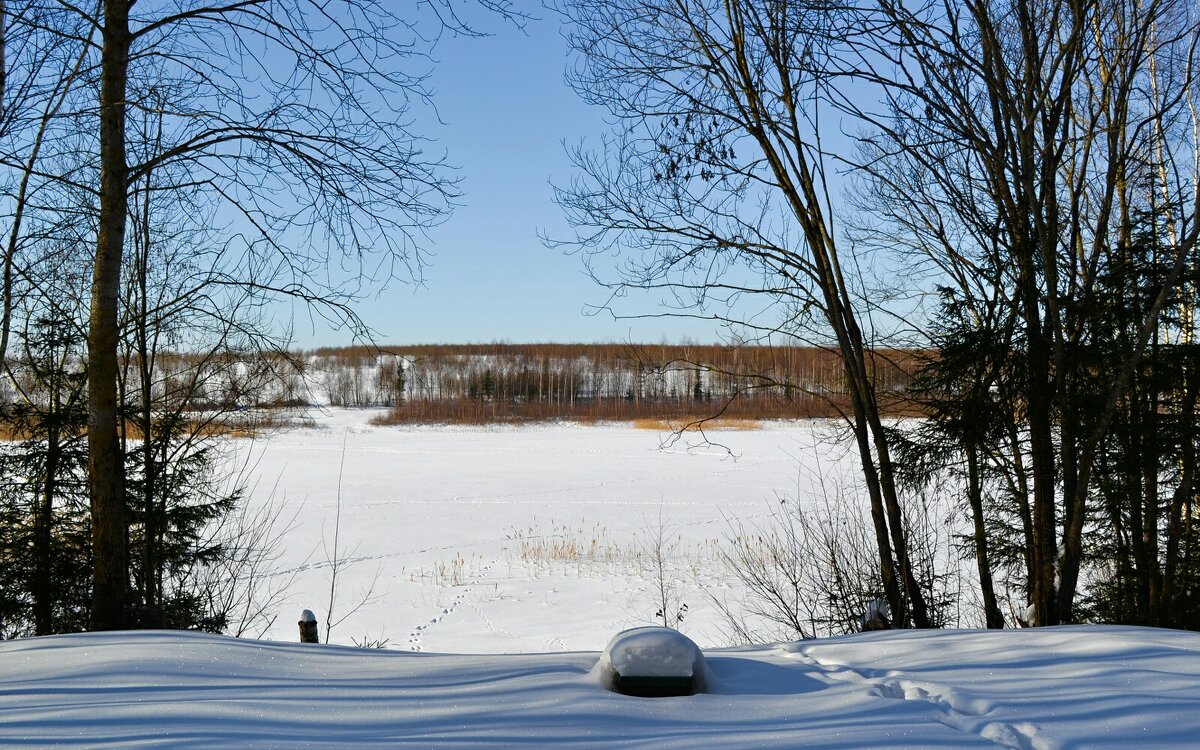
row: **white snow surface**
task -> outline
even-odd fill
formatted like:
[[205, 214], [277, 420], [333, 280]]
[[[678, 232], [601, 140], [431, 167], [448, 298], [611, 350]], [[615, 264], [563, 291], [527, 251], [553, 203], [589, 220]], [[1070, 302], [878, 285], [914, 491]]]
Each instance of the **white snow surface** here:
[[493, 655], [434, 654], [262, 641], [167, 631], [67, 635], [0, 642], [0, 747], [9, 748], [598, 748], [968, 748], [1153, 750], [1196, 747], [1200, 729], [1200, 634], [1138, 628], [1074, 626], [1020, 631], [890, 631], [780, 645], [706, 651], [712, 682], [708, 693], [680, 698], [633, 698], [606, 691], [591, 674], [597, 652]]
[[[660, 449], [662, 434], [621, 425], [500, 428], [378, 428], [367, 426], [368, 411], [329, 410], [318, 418], [317, 426], [232, 445], [253, 460], [253, 500], [280, 507], [281, 544], [270, 581], [289, 584], [287, 596], [274, 603], [274, 642], [167, 631], [78, 634], [0, 642], [0, 748], [675, 748], [1011, 748], [1015, 750], [1150, 750], [1200, 747], [1200, 634], [1129, 627], [1068, 627], [1007, 631], [892, 631], [755, 647], [723, 648], [718, 621], [700, 589], [721, 591], [730, 581], [713, 563], [711, 541], [728, 533], [728, 519], [762, 519], [783, 493], [816, 498], [821, 477], [853, 476], [853, 465], [825, 440], [829, 427], [816, 423], [713, 434], [734, 452], [693, 444]], [[601, 647], [619, 631], [683, 611], [681, 630], [704, 649], [706, 694], [675, 698], [634, 698], [607, 691], [597, 668]], [[339, 561], [334, 604], [334, 644], [387, 639], [384, 649], [297, 643], [296, 614], [310, 608], [326, 632], [334, 558]], [[643, 549], [660, 526], [669, 542], [664, 572]]]
[[[819, 476], [841, 472], [855, 478], [854, 465], [830, 439], [836, 428], [824, 422], [766, 423], [762, 429], [708, 432], [709, 444], [693, 433], [664, 448], [669, 433], [621, 424], [577, 425], [375, 427], [368, 421], [383, 410], [329, 408], [312, 413], [314, 428], [290, 429], [259, 440], [230, 442], [241, 462], [249, 465], [253, 502], [279, 506], [279, 525], [286, 529], [273, 580], [287, 584], [288, 596], [271, 607], [279, 616], [262, 635], [280, 640], [295, 640], [296, 613], [308, 608], [316, 614], [324, 641], [328, 621], [337, 623], [329, 642], [345, 645], [387, 639], [387, 647], [416, 651], [505, 653], [601, 649], [617, 631], [658, 622], [661, 605], [646, 547], [660, 525], [669, 544], [667, 580], [687, 609], [679, 628], [703, 647], [728, 645], [721, 621], [703, 589], [720, 592], [732, 583], [728, 572], [715, 565], [713, 543], [730, 534], [730, 520], [763, 521], [783, 496], [816, 496]], [[328, 614], [336, 534], [340, 560], [332, 619]]]
[[702, 664], [702, 656], [696, 644], [676, 630], [662, 627], [640, 627], [620, 632], [611, 639], [600, 658], [599, 669], [603, 672], [614, 672], [626, 676], [655, 677], [692, 677], [697, 663]]

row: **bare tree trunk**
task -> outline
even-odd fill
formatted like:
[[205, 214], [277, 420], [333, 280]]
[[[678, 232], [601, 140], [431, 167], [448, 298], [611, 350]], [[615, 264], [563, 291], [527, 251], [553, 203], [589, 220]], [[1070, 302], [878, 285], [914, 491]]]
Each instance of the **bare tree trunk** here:
[[0, 117], [3, 117], [5, 104], [4, 98], [7, 92], [7, 76], [8, 72], [7, 59], [8, 38], [7, 5], [6, 0], [0, 0]]
[[1057, 526], [1055, 472], [1049, 357], [1049, 349], [1041, 332], [1036, 297], [1027, 298], [1025, 319], [1028, 326], [1029, 348], [1026, 365], [1028, 381], [1027, 405], [1030, 439], [1030, 455], [1033, 491], [1033, 534], [1034, 540], [1032, 581], [1033, 587], [1034, 622], [1038, 625], [1058, 624], [1057, 591], [1056, 586]]
[[988, 537], [983, 510], [982, 481], [980, 473], [978, 445], [969, 445], [966, 452], [968, 467], [968, 499], [972, 514], [974, 534], [974, 547], [980, 584], [980, 588], [983, 600], [986, 626], [990, 629], [999, 629], [1004, 627], [1004, 618], [997, 601], [989, 562], [988, 547]]
[[124, 465], [118, 434], [119, 405], [117, 396], [120, 280], [127, 214], [127, 173], [125, 132], [127, 76], [131, 38], [127, 19], [132, 0], [105, 0], [101, 65], [100, 124], [101, 175], [99, 220], [88, 337], [88, 465], [90, 488], [94, 563], [93, 580], [92, 626], [96, 631], [127, 628], [128, 551]]
[[[60, 406], [59, 402], [58, 385], [54, 384], [51, 392], [42, 486], [35, 518], [34, 538], [35, 552], [35, 566], [33, 592], [33, 610], [36, 635], [47, 635], [53, 633], [53, 598], [52, 551], [54, 508], [60, 459], [62, 451], [57, 423]], [[50, 377], [57, 379], [59, 375], [55, 374]]]
[[856, 411], [853, 428], [859, 452], [860, 464], [867, 487], [879, 563], [880, 578], [891, 613], [894, 622], [900, 623], [905, 622], [907, 609], [897, 581], [883, 497], [870, 448], [868, 432], [860, 415], [861, 410], [856, 399], [855, 404]]
[[[1157, 438], [1159, 427], [1158, 410], [1160, 406], [1160, 400], [1156, 385], [1152, 382], [1148, 385], [1146, 418], [1147, 424], [1141, 436], [1144, 466], [1144, 485], [1143, 506], [1145, 510], [1144, 521], [1144, 538], [1145, 562], [1143, 575], [1146, 590], [1145, 595], [1146, 608], [1143, 615], [1147, 624], [1153, 623], [1154, 613], [1159, 611], [1161, 589], [1159, 528], [1160, 520], [1160, 488], [1159, 461], [1162, 451], [1162, 442]], [[1151, 354], [1156, 361], [1161, 361], [1158, 354]]]
[[1200, 384], [1197, 372], [1189, 361], [1184, 386], [1183, 402], [1180, 411], [1180, 480], [1171, 499], [1165, 539], [1166, 550], [1163, 571], [1163, 580], [1158, 612], [1153, 623], [1162, 626], [1171, 626], [1174, 622], [1173, 600], [1176, 594], [1177, 576], [1181, 560], [1181, 542], [1184, 532], [1184, 515], [1185, 507], [1190, 509], [1196, 480], [1196, 463], [1195, 430], [1197, 391]]

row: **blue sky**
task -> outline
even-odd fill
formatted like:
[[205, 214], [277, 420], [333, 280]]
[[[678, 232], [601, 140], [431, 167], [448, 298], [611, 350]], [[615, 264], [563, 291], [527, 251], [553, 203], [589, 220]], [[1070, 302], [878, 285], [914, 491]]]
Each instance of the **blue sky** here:
[[[444, 150], [461, 180], [461, 204], [447, 221], [432, 232], [432, 262], [425, 270], [426, 284], [421, 289], [394, 283], [357, 306], [361, 315], [377, 332], [380, 343], [591, 341], [716, 341], [717, 329], [712, 323], [669, 319], [615, 320], [609, 314], [585, 315], [585, 307], [604, 302], [607, 292], [585, 275], [582, 259], [544, 246], [538, 235], [570, 236], [570, 229], [553, 199], [551, 184], [567, 184], [573, 172], [563, 144], [595, 139], [605, 130], [604, 111], [584, 105], [563, 81], [568, 55], [558, 18], [542, 10], [540, 18], [528, 20], [523, 31], [490, 18], [481, 24], [491, 35], [479, 38], [445, 36], [438, 45], [430, 79], [438, 112], [418, 112], [414, 130], [437, 140], [432, 148]], [[297, 344], [304, 346], [347, 344], [347, 334], [309, 323], [307, 315], [297, 313]], [[653, 299], [629, 305], [630, 312], [655, 312]]]

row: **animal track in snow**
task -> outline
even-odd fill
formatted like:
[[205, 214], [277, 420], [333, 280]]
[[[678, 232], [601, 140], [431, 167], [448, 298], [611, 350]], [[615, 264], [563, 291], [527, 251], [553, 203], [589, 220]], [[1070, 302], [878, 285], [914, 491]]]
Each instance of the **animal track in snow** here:
[[805, 661], [832, 679], [865, 686], [870, 694], [889, 699], [924, 702], [940, 710], [939, 721], [956, 730], [977, 736], [1011, 750], [1060, 750], [1061, 744], [1041, 735], [1039, 727], [1030, 722], [1007, 722], [988, 718], [997, 706], [986, 699], [954, 687], [905, 677], [900, 672], [853, 668], [847, 665], [824, 663], [807, 651], [803, 644], [787, 652], [789, 656]]
[[482, 566], [473, 574], [468, 582], [462, 585], [454, 587], [458, 592], [450, 604], [443, 606], [439, 613], [426, 622], [415, 626], [408, 636], [408, 642], [409, 650], [417, 652], [423, 651], [422, 637], [429, 628], [441, 622], [448, 616], [452, 615], [464, 601], [478, 612], [488, 628], [492, 631], [496, 630], [488, 618], [486, 618], [476, 605], [468, 600], [474, 586], [480, 584], [498, 561], [497, 557]]

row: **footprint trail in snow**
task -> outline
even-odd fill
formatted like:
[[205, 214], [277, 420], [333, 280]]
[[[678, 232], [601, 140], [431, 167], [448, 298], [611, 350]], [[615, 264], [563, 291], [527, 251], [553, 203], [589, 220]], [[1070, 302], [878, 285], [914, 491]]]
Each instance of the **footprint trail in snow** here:
[[480, 567], [467, 583], [454, 587], [458, 592], [449, 604], [441, 608], [440, 612], [427, 621], [416, 626], [408, 635], [408, 649], [415, 652], [423, 651], [422, 638], [428, 629], [441, 622], [447, 617], [453, 614], [464, 602], [481, 615], [488, 629], [495, 631], [494, 627], [473, 602], [469, 600], [475, 586], [479, 585], [485, 579], [500, 558], [492, 560]]
[[884, 698], [926, 703], [936, 709], [941, 723], [962, 732], [975, 735], [1010, 750], [1062, 750], [1061, 744], [1042, 735], [1039, 728], [1031, 722], [1006, 722], [989, 716], [996, 711], [996, 705], [963, 689], [907, 677], [895, 670], [875, 670], [822, 661], [810, 653], [807, 645], [800, 643], [784, 648], [786, 656], [809, 664], [829, 678], [862, 686], [871, 694]]

